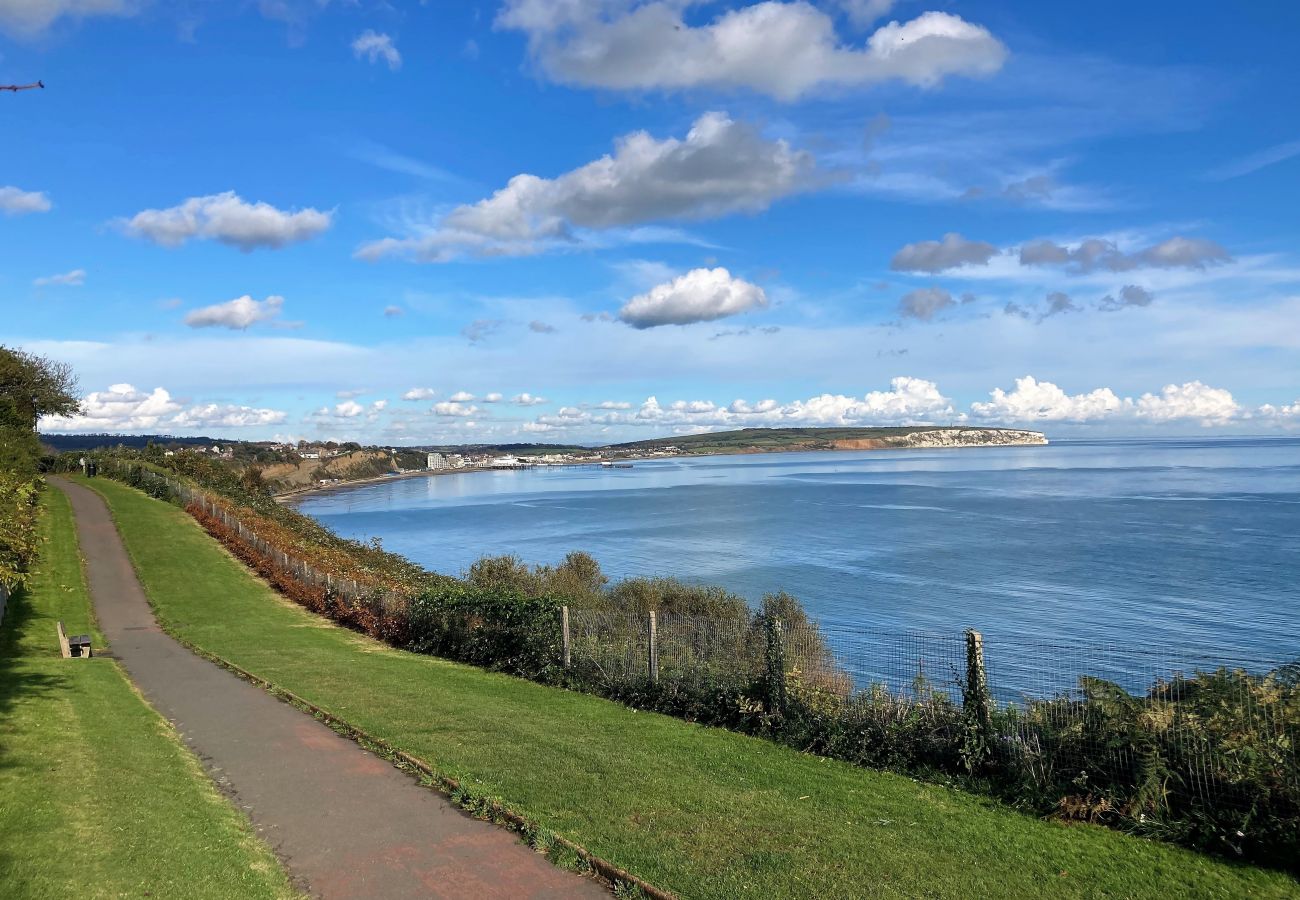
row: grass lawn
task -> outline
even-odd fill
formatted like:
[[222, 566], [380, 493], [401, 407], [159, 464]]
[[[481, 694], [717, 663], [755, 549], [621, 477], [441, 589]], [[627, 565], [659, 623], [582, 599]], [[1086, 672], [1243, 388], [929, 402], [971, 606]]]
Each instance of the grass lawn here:
[[657, 885], [687, 897], [1165, 897], [1300, 897], [1300, 885], [1283, 874], [1233, 865], [1185, 850], [1089, 826], [1068, 826], [1036, 820], [972, 795], [806, 755], [770, 743], [427, 657], [403, 653], [333, 625], [284, 601], [230, 556], [182, 511], [102, 479], [91, 485], [108, 499], [133, 559], [164, 624], [177, 635], [295, 693], [505, 802], [508, 806]]
[[72, 633], [90, 632], [97, 647], [104, 644], [92, 621], [70, 506], [62, 493], [48, 488], [43, 495], [44, 550], [30, 587], [12, 598], [0, 633], [0, 895], [7, 897], [296, 897], [273, 854], [256, 838], [248, 822], [219, 794], [168, 724], [137, 694], [116, 663], [109, 659], [64, 660], [59, 656], [55, 623], [61, 619]]

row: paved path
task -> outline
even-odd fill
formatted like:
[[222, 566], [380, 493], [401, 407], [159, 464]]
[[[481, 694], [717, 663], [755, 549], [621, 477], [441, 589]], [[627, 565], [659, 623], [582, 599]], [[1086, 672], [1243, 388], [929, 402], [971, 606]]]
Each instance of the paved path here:
[[222, 789], [245, 811], [300, 887], [319, 897], [556, 898], [609, 897], [597, 882], [558, 870], [503, 829], [471, 818], [384, 761], [310, 717], [185, 649], [159, 629], [104, 501], [91, 490], [59, 478], [50, 480], [71, 499], [96, 614], [112, 651], [155, 708], [170, 719]]

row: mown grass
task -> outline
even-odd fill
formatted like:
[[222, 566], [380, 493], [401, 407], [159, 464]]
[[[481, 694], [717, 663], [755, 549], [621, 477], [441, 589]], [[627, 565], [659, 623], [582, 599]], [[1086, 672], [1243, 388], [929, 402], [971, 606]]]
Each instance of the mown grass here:
[[97, 647], [104, 643], [93, 624], [69, 502], [52, 488], [43, 495], [42, 552], [28, 588], [11, 599], [0, 633], [0, 895], [7, 898], [80, 896], [103, 897], [252, 898], [297, 896], [271, 852], [255, 837], [249, 824], [216, 790], [164, 720], [137, 694], [115, 662], [109, 659], [63, 660], [59, 654], [54, 623], [61, 619], [73, 633], [91, 633]]
[[233, 559], [183, 512], [118, 484], [98, 480], [92, 486], [108, 499], [133, 559], [163, 623], [174, 633], [318, 705], [489, 795], [500, 797], [511, 809], [682, 897], [1040, 897], [1300, 897], [1300, 886], [1284, 874], [1241, 866], [1096, 827], [1038, 821], [974, 795], [806, 755], [760, 740], [625, 708], [610, 702], [393, 649], [333, 625], [284, 601]]

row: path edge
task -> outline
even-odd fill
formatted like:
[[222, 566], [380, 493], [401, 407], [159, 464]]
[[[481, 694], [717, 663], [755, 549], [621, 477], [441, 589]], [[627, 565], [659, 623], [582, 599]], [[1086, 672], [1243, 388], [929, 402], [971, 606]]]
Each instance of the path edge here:
[[[259, 676], [179, 635], [159, 617], [157, 608], [147, 589], [143, 591], [155, 621], [163, 632], [194, 654], [222, 668], [280, 700], [321, 721], [341, 736], [380, 756], [408, 775], [412, 775], [418, 784], [441, 793], [454, 805], [462, 809], [472, 806], [475, 812], [487, 813], [486, 820], [524, 836], [536, 831], [540, 826], [493, 798], [474, 798], [457, 779], [439, 771], [435, 767], [296, 694]], [[677, 896], [619, 867], [563, 836], [554, 834], [554, 844], [571, 851], [614, 891], [621, 882], [633, 886], [649, 900], [680, 900]], [[282, 593], [200, 528], [204, 536], [212, 540], [235, 562], [276, 593]], [[101, 498], [120, 536], [121, 531], [115, 511], [104, 495], [91, 485], [81, 484]], [[141, 577], [135, 559], [127, 546], [127, 554], [137, 578]]]

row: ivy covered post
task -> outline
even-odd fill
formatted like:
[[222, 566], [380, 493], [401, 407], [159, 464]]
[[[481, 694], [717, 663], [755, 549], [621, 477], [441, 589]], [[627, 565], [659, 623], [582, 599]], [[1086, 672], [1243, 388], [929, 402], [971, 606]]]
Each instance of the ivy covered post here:
[[770, 714], [783, 714], [786, 706], [786, 673], [784, 647], [784, 637], [780, 617], [768, 616], [765, 619], [766, 643], [766, 711]]
[[657, 684], [659, 679], [658, 657], [657, 622], [656, 612], [652, 610], [649, 612], [648, 627], [648, 656], [649, 678], [651, 684]]
[[969, 772], [974, 773], [982, 769], [992, 753], [992, 736], [991, 703], [985, 665], [982, 633], [968, 628], [965, 633], [966, 643], [966, 676], [963, 688], [963, 736], [961, 754], [964, 765]]

